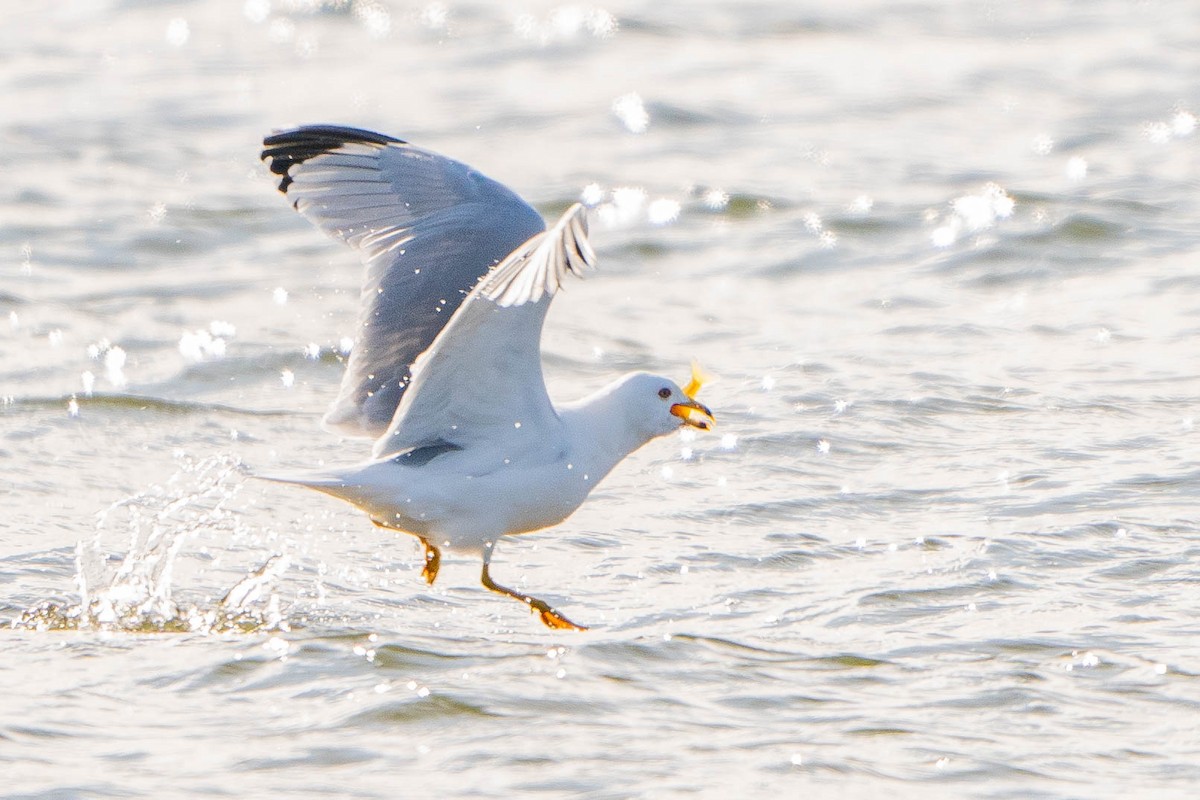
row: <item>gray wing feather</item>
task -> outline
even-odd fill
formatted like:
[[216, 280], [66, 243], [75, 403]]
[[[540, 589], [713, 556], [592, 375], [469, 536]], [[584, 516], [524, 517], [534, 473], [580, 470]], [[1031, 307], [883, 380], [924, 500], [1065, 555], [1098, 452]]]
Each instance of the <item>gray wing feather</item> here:
[[540, 334], [552, 298], [568, 273], [581, 275], [596, 259], [587, 239], [586, 210], [577, 203], [550, 229], [529, 239], [480, 280], [428, 349], [415, 361], [410, 385], [386, 434], [375, 443], [373, 454], [378, 457], [442, 442], [465, 448], [480, 442], [506, 442], [517, 448], [524, 431], [543, 431], [556, 424], [557, 416], [547, 394], [541, 370]]
[[456, 161], [382, 134], [334, 126], [307, 126], [266, 137], [262, 157], [280, 179], [279, 187], [301, 214], [323, 231], [358, 251], [365, 265], [357, 333], [339, 395], [325, 418], [326, 425], [350, 434], [378, 436], [388, 428], [408, 384], [411, 364], [427, 349], [480, 278], [508, 254], [546, 227], [539, 214], [509, 189]]

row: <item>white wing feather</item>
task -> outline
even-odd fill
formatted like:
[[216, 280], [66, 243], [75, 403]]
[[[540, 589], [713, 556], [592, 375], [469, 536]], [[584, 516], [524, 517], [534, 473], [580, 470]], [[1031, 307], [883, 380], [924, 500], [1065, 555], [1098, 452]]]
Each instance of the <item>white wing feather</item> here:
[[546, 391], [541, 366], [540, 335], [550, 301], [568, 273], [579, 275], [594, 264], [595, 254], [587, 240], [586, 210], [577, 203], [550, 229], [531, 238], [481, 279], [434, 341], [413, 365], [412, 376], [389, 429], [374, 445], [376, 458], [414, 448], [443, 442], [465, 448], [482, 441], [518, 445], [525, 425], [528, 431], [547, 430], [559, 422]]
[[279, 187], [299, 212], [322, 230], [358, 251], [366, 267], [360, 299], [360, 316], [355, 342], [338, 397], [325, 419], [327, 425], [349, 434], [378, 436], [388, 428], [408, 384], [410, 365], [426, 350], [477, 281], [510, 252], [545, 227], [541, 217], [512, 191], [457, 161], [378, 133], [334, 126], [308, 126], [271, 135], [264, 140], [263, 157], [280, 180]]

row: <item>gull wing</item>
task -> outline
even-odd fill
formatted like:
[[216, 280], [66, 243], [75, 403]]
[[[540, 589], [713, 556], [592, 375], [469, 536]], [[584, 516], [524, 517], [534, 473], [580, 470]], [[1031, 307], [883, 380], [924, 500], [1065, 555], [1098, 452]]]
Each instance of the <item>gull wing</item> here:
[[512, 191], [459, 162], [388, 136], [352, 128], [318, 125], [278, 132], [264, 139], [262, 157], [280, 179], [278, 186], [300, 214], [326, 233], [357, 250], [365, 265], [357, 333], [339, 394], [323, 421], [327, 426], [352, 435], [378, 436], [387, 430], [408, 385], [411, 365], [431, 344], [481, 277], [519, 246], [546, 227], [540, 215]]
[[595, 255], [587, 239], [586, 209], [575, 203], [552, 228], [529, 239], [479, 281], [431, 345], [413, 364], [412, 377], [389, 429], [374, 445], [375, 458], [441, 443], [465, 448], [482, 441], [520, 443], [523, 428], [531, 438], [559, 423], [546, 391], [541, 366], [540, 335], [550, 302], [568, 273], [580, 275], [595, 263]]

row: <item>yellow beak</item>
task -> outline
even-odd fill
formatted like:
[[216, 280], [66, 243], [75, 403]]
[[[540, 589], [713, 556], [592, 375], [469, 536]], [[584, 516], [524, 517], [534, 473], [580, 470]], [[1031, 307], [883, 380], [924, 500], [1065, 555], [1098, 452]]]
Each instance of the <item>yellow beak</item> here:
[[690, 400], [684, 403], [676, 403], [670, 407], [670, 413], [681, 418], [685, 424], [703, 430], [709, 430], [715, 426], [715, 419], [708, 408], [695, 400]]

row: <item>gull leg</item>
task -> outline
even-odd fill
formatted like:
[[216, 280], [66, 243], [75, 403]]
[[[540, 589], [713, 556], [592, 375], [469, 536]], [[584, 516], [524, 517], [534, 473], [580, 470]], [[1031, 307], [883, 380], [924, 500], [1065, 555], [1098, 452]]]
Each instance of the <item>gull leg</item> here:
[[[438, 548], [430, 543], [425, 537], [417, 536], [423, 545], [424, 559], [424, 564], [421, 575], [429, 585], [433, 585], [437, 577], [440, 565], [440, 552]], [[389, 530], [396, 530], [406, 533], [410, 532], [389, 525], [372, 517], [371, 522], [378, 527]]]
[[428, 540], [421, 538], [421, 540], [424, 550], [425, 563], [421, 573], [423, 577], [429, 585], [433, 585], [438, 573], [440, 565], [440, 552], [438, 548], [430, 544]]
[[510, 597], [529, 605], [532, 611], [536, 611], [540, 615], [541, 621], [548, 627], [558, 629], [588, 630], [586, 627], [575, 624], [557, 612], [542, 600], [513, 590], [495, 583], [489, 575], [489, 564], [494, 548], [494, 543], [489, 542], [485, 546], [483, 557], [482, 583], [487, 589]]

